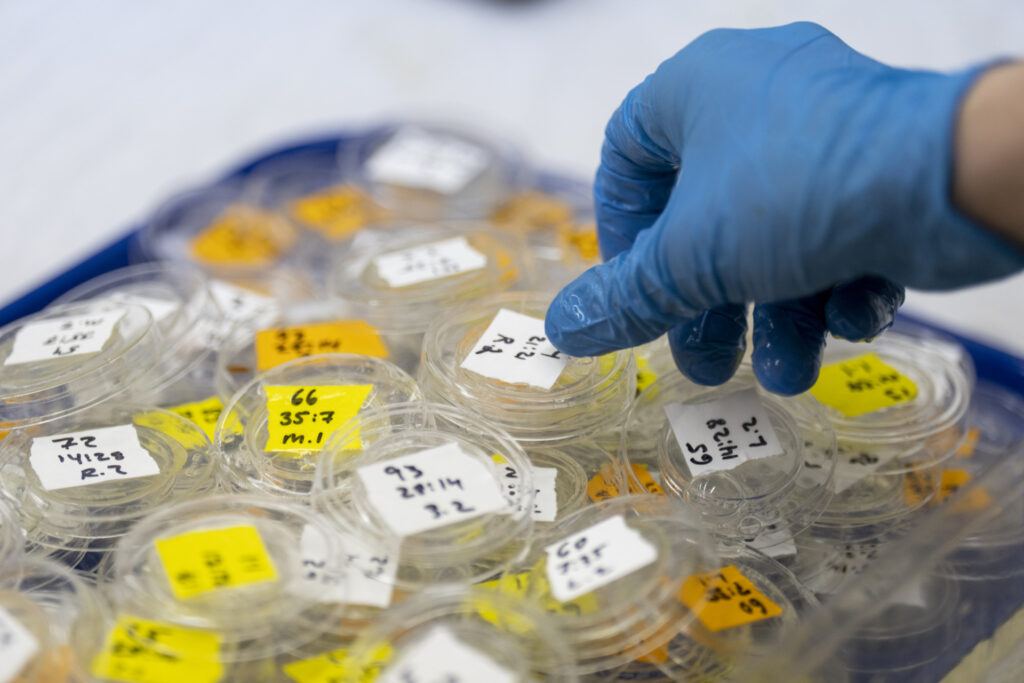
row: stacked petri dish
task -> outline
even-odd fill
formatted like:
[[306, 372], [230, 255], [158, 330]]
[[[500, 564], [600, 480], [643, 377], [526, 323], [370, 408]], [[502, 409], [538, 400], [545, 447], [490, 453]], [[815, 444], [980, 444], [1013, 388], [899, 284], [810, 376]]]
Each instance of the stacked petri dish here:
[[[398, 549], [390, 581], [401, 592], [416, 592], [437, 584], [467, 584], [495, 577], [517, 561], [530, 543], [535, 499], [533, 472], [522, 450], [509, 435], [471, 413], [448, 406], [425, 403], [412, 403], [369, 410], [361, 415], [358, 430], [338, 431], [319, 460], [313, 504], [343, 532], [361, 535], [367, 544]], [[517, 473], [518, 487], [510, 491], [504, 476], [506, 466]]]
[[420, 219], [482, 218], [488, 215], [509, 195], [528, 183], [530, 172], [516, 153], [509, 147], [463, 128], [424, 122], [401, 122], [371, 131], [339, 151], [339, 165], [346, 178], [368, 189], [373, 200], [392, 214]]
[[[527, 603], [485, 589], [449, 588], [415, 597], [376, 619], [340, 657], [343, 663], [336, 663], [333, 672], [340, 676], [396, 683], [409, 680], [457, 680], [509, 683], [541, 680], [566, 683], [579, 680], [572, 672], [571, 656], [565, 637], [549, 615]], [[322, 654], [320, 658], [290, 665], [292, 678], [300, 680], [299, 675], [315, 666], [324, 666]]]
[[[794, 537], [811, 527], [832, 499], [831, 483], [835, 462], [835, 437], [821, 408], [811, 396], [782, 397], [765, 391], [756, 381], [749, 366], [743, 366], [732, 380], [717, 388], [698, 387], [678, 373], [665, 373], [633, 403], [621, 442], [621, 452], [634, 479], [645, 474], [654, 479], [667, 494], [678, 498], [698, 516], [719, 539], [746, 544], [770, 554], [791, 551]], [[813, 450], [817, 461], [809, 463], [806, 453]]]
[[4, 651], [0, 672], [5, 680], [23, 683], [54, 683], [89, 680], [87, 662], [83, 662], [77, 655], [76, 643], [87, 636], [93, 627], [107, 618], [107, 605], [99, 593], [83, 579], [66, 567], [44, 558], [26, 557], [16, 566], [15, 571], [0, 588], [0, 630]]
[[452, 306], [484, 297], [530, 282], [532, 267], [530, 258], [515, 235], [495, 230], [486, 223], [465, 222], [461, 223], [410, 223], [373, 226], [362, 231], [338, 256], [328, 280], [328, 293], [339, 304], [341, 313], [348, 317], [363, 320], [391, 338], [406, 336], [411, 345], [419, 346], [426, 328]]
[[163, 508], [136, 526], [117, 546], [111, 588], [114, 618], [93, 631], [94, 638], [81, 644], [81, 659], [89, 661], [94, 681], [123, 681], [125, 670], [158, 671], [161, 680], [244, 681], [273, 679], [277, 659], [314, 640], [344, 617], [345, 606], [339, 602], [321, 601], [296, 588], [304, 572], [299, 538], [312, 533], [331, 560], [341, 551], [328, 526], [306, 506], [259, 496], [218, 495]]
[[134, 304], [114, 306], [86, 302], [52, 307], [32, 316], [14, 322], [0, 330], [0, 431], [51, 421], [101, 403], [123, 392], [145, 374], [151, 362], [159, 353], [158, 338], [151, 333], [154, 323], [148, 308]]
[[208, 494], [218, 486], [218, 468], [207, 435], [196, 424], [175, 413], [128, 403], [108, 402], [56, 420], [14, 431], [0, 443], [0, 489], [25, 533], [30, 554], [51, 556], [94, 576], [118, 540], [148, 513], [171, 503]]
[[589, 440], [615, 447], [629, 405], [635, 394], [635, 367], [632, 352], [617, 352], [598, 358], [575, 358], [562, 355], [547, 341], [543, 318], [550, 298], [545, 294], [512, 292], [458, 307], [435, 321], [426, 334], [418, 379], [427, 399], [448, 403], [481, 415], [507, 431], [525, 446], [565, 444]]
[[[364, 413], [378, 407], [419, 400], [421, 395], [415, 381], [396, 366], [377, 358], [352, 354], [320, 354], [294, 360], [258, 374], [228, 401], [219, 418], [215, 442], [222, 461], [226, 489], [238, 491], [256, 491], [275, 496], [307, 496], [312, 489], [317, 462], [334, 433], [352, 428], [357, 431], [365, 422]], [[355, 436], [347, 449], [358, 447], [359, 437]]]
[[[836, 435], [838, 449], [832, 486], [835, 496], [815, 524], [815, 535], [849, 543], [879, 537], [893, 530], [913, 512], [926, 504], [937, 492], [943, 463], [953, 456], [967, 432], [966, 416], [973, 380], [960, 349], [941, 339], [910, 336], [889, 332], [868, 345], [834, 341], [827, 347], [819, 380], [810, 392], [823, 406]], [[808, 463], [821, 464], [820, 454], [808, 452]]]

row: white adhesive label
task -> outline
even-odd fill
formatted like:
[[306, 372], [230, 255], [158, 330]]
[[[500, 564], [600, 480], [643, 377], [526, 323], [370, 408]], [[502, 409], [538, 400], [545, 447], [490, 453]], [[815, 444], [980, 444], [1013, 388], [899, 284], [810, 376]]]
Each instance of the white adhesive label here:
[[564, 369], [568, 361], [547, 339], [543, 320], [506, 309], [501, 309], [462, 363], [461, 367], [486, 377], [514, 384], [526, 384], [544, 390], [550, 390]]
[[[532, 517], [535, 521], [548, 522], [556, 521], [557, 513], [556, 480], [558, 472], [557, 468], [530, 466], [535, 490], [532, 509]], [[501, 474], [501, 480], [507, 494], [515, 500], [519, 500], [520, 484], [521, 479], [518, 469], [503, 459], [497, 463]], [[508, 512], [511, 513], [522, 509], [522, 504], [517, 504]]]
[[[823, 570], [804, 582], [807, 587], [818, 594], [838, 594], [850, 583], [867, 569], [878, 555], [878, 543], [871, 541], [860, 543], [853, 543], [837, 546], [835, 555], [825, 561]], [[893, 603], [923, 608], [926, 603], [921, 580], [916, 579], [903, 586], [889, 598]], [[881, 593], [883, 586], [875, 591], [871, 585], [864, 588], [868, 594]]]
[[744, 539], [746, 545], [772, 558], [790, 557], [796, 555], [797, 549], [792, 535], [787, 526], [781, 523], [768, 525], [756, 537]]
[[502, 511], [508, 504], [508, 499], [503, 495], [494, 470], [463, 452], [455, 442], [359, 468], [356, 473], [381, 518], [398, 536], [405, 536], [471, 519], [488, 513]]
[[397, 569], [397, 561], [384, 548], [378, 547], [348, 532], [337, 531], [332, 535], [340, 545], [341, 555], [334, 564], [328, 556], [327, 543], [321, 532], [310, 526], [305, 526], [301, 536], [301, 571], [291, 586], [293, 592], [313, 600], [385, 608], [391, 604], [393, 585]]
[[18, 675], [39, 650], [39, 644], [35, 637], [16, 619], [4, 609], [0, 607], [0, 683], [7, 683], [15, 680]]
[[390, 287], [398, 288], [434, 280], [484, 268], [487, 264], [487, 257], [471, 246], [465, 237], [461, 236], [383, 254], [374, 258], [373, 263], [379, 276], [387, 282]]
[[783, 451], [769, 418], [755, 390], [749, 389], [729, 395], [718, 400], [695, 404], [671, 403], [665, 406], [665, 411], [691, 474], [696, 477], [710, 472], [731, 470], [746, 461], [778, 455]]
[[398, 132], [378, 148], [367, 162], [367, 173], [370, 179], [376, 182], [430, 190], [443, 194], [453, 194], [460, 191], [486, 168], [490, 154], [480, 147], [451, 136], [435, 134], [416, 128], [407, 128]]
[[657, 557], [657, 548], [638, 532], [629, 527], [621, 515], [609, 518], [545, 548], [547, 555], [546, 571], [553, 597], [563, 602], [572, 600], [630, 574], [654, 562]]
[[[833, 492], [837, 494], [842, 493], [863, 479], [873, 474], [891, 459], [880, 454], [839, 446], [837, 451], [835, 467], [831, 484]], [[816, 449], [807, 449], [805, 453], [805, 467], [811, 470], [825, 470], [829, 465], [823, 453]]]
[[444, 626], [437, 626], [399, 656], [393, 665], [388, 666], [377, 680], [381, 683], [515, 683], [519, 678], [483, 653], [460, 640], [450, 629]]
[[236, 325], [243, 325], [250, 330], [260, 329], [273, 324], [278, 314], [278, 304], [274, 299], [257, 294], [249, 290], [218, 280], [213, 280], [209, 284], [211, 295], [223, 314], [223, 320], [205, 332], [207, 337], [206, 345], [216, 347], [222, 343]]
[[100, 351], [111, 336], [116, 325], [125, 314], [124, 309], [111, 309], [93, 314], [55, 318], [28, 323], [17, 332], [14, 341], [12, 351], [4, 361], [4, 365], [11, 365], [43, 361], [55, 358], [96, 353]]
[[30, 464], [37, 475], [43, 488], [48, 491], [93, 484], [99, 484], [115, 480], [152, 476], [160, 473], [158, 464], [139, 441], [137, 431], [133, 425], [122, 425], [34, 438], [30, 450]]
[[121, 292], [115, 292], [106, 299], [116, 304], [130, 304], [145, 307], [149, 312], [154, 322], [160, 323], [179, 309], [178, 303], [164, 299], [158, 299], [153, 297]]

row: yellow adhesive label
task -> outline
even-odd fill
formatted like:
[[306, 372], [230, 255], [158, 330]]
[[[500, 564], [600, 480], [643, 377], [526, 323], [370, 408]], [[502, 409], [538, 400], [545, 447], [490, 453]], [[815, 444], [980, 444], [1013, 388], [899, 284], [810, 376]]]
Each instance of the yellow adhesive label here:
[[161, 411], [149, 411], [133, 416], [133, 423], [138, 426], [148, 428], [160, 432], [187, 449], [201, 448], [207, 445], [207, 440], [204, 436], [203, 430], [192, 422], [184, 421], [177, 416]]
[[229, 209], [194, 237], [191, 243], [192, 256], [197, 260], [208, 265], [248, 266], [259, 266], [272, 264], [290, 245], [293, 236], [283, 233], [282, 222], [271, 214], [246, 207], [235, 207]]
[[972, 457], [975, 451], [981, 435], [980, 427], [972, 426], [968, 431], [963, 441], [957, 449], [955, 453], [955, 457], [964, 459]]
[[91, 670], [94, 678], [127, 683], [215, 683], [222, 678], [224, 671], [219, 659], [222, 638], [219, 634], [121, 615], [108, 634], [102, 649], [92, 661]]
[[604, 465], [599, 473], [595, 475], [588, 481], [586, 489], [589, 498], [594, 502], [605, 500], [620, 496], [617, 486], [612, 483], [615, 479], [613, 474], [609, 465]]
[[257, 332], [255, 339], [255, 348], [258, 371], [265, 371], [292, 360], [316, 354], [333, 353], [352, 353], [388, 359], [389, 351], [375, 328], [364, 321], [352, 320], [315, 323], [290, 327], [268, 329]]
[[654, 383], [657, 379], [657, 374], [651, 369], [649, 359], [641, 356], [636, 356], [637, 374], [637, 379], [636, 384], [638, 393], [644, 391]]
[[646, 464], [630, 464], [631, 469], [639, 483], [640, 487], [637, 486], [637, 482], [631, 481], [628, 484], [631, 493], [639, 494], [646, 493], [657, 495], [664, 495], [664, 491], [651, 474]]
[[382, 669], [393, 657], [393, 649], [390, 644], [383, 643], [371, 649], [359, 662], [353, 658], [347, 648], [342, 648], [284, 665], [282, 669], [286, 676], [297, 683], [371, 683], [377, 679]]
[[275, 581], [278, 576], [276, 568], [256, 527], [250, 524], [189, 532], [155, 541], [155, 546], [175, 597], [184, 600], [217, 590]]
[[856, 417], [914, 400], [919, 392], [913, 381], [885, 362], [874, 353], [867, 353], [841, 362], [828, 364], [822, 367], [818, 380], [810, 391], [817, 400], [848, 417]]
[[[215, 437], [217, 424], [224, 407], [220, 397], [212, 396], [203, 400], [169, 407], [165, 409], [173, 412], [196, 424], [205, 432], [212, 442]], [[240, 433], [242, 430], [242, 426], [236, 415], [232, 415], [224, 427], [231, 432]]]
[[575, 252], [578, 257], [585, 261], [596, 262], [600, 255], [596, 226], [592, 224], [584, 225], [570, 225], [563, 226], [560, 230], [560, 237], [565, 248]]
[[351, 439], [342, 446], [342, 450], [357, 450], [362, 447], [358, 422], [351, 424], [372, 392], [374, 385], [335, 385], [313, 386], [284, 385], [266, 386], [268, 425], [268, 437], [265, 450], [269, 452], [294, 453], [301, 454], [321, 450], [332, 434], [340, 428], [352, 428]]
[[293, 216], [300, 221], [329, 239], [336, 240], [347, 238], [374, 219], [376, 211], [368, 197], [357, 188], [350, 186], [337, 186], [301, 198], [292, 202], [290, 209]]
[[573, 210], [567, 203], [558, 198], [541, 192], [529, 191], [513, 196], [492, 213], [492, 222], [498, 225], [528, 232], [539, 230], [553, 230], [573, 220]]
[[[498, 593], [514, 600], [532, 599], [546, 611], [560, 615], [577, 616], [591, 614], [597, 611], [598, 607], [597, 599], [591, 594], [584, 595], [567, 602], [561, 602], [551, 595], [548, 581], [543, 570], [543, 560], [538, 569], [504, 575], [499, 578], [479, 584], [479, 588]], [[496, 625], [509, 627], [511, 631], [513, 627], [494, 605], [490, 605], [484, 601], [477, 601], [477, 611], [481, 617]]]
[[783, 609], [765, 595], [735, 566], [728, 565], [715, 572], [690, 576], [684, 582], [680, 592], [680, 600], [694, 612], [702, 624], [711, 631], [715, 632], [744, 625], [779, 616]]

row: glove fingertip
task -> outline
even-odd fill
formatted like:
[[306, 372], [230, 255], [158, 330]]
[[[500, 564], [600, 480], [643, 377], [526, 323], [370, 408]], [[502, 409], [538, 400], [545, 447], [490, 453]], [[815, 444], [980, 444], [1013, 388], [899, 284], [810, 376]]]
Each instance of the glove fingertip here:
[[789, 358], [781, 357], [764, 349], [756, 348], [753, 354], [752, 362], [755, 375], [762, 386], [769, 392], [785, 396], [793, 396], [809, 390], [817, 380], [820, 369], [820, 359], [814, 356], [806, 356], [798, 358]]
[[677, 368], [690, 380], [703, 386], [717, 386], [725, 383], [734, 375], [743, 359], [746, 348], [746, 328], [745, 305], [726, 305], [706, 311], [696, 318], [674, 328], [668, 332], [669, 345]]

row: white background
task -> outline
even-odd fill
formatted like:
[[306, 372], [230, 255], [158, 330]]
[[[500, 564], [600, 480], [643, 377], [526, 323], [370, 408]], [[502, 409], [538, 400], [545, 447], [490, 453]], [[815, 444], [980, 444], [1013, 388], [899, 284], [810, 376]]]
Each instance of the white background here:
[[[0, 0], [0, 230], [5, 240], [0, 270], [0, 302], [8, 300], [116, 237], [169, 193], [216, 174], [243, 157], [285, 139], [396, 115], [454, 118], [501, 134], [550, 166], [589, 176], [595, 167], [604, 123], [627, 90], [662, 61], [704, 30], [721, 26], [764, 26], [808, 18], [826, 25], [858, 49], [886, 62], [915, 67], [955, 68], [971, 61], [1024, 52], [1024, 4], [1018, 0], [729, 0], [287, 0], [261, 2], [256, 0]], [[952, 295], [911, 295], [910, 308], [1024, 353], [1024, 277]]]

